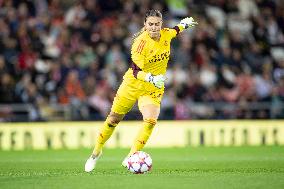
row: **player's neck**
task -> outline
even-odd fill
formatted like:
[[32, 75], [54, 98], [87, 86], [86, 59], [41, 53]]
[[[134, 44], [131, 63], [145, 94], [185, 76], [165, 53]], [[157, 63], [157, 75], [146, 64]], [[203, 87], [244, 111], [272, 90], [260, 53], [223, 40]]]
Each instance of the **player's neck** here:
[[150, 35], [151, 40], [152, 38], [153, 40], [158, 42], [160, 40], [161, 36], [161, 34], [158, 34], [160, 35], [156, 37], [151, 37]]

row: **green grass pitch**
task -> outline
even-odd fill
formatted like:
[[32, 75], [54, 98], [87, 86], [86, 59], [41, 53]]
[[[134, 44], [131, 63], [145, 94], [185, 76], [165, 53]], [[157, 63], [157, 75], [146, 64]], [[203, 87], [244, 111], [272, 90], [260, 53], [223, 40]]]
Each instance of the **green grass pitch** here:
[[276, 147], [205, 147], [191, 148], [145, 149], [151, 156], [153, 160], [153, 168], [150, 173], [142, 175], [135, 175], [130, 173], [121, 166], [121, 162], [129, 149], [105, 149], [102, 157], [98, 163], [94, 172], [88, 174], [83, 171], [84, 164], [86, 159], [89, 155], [91, 149], [73, 150], [22, 151], [0, 152], [0, 188], [6, 189], [10, 188], [21, 189], [44, 188], [67, 189], [74, 188], [78, 189], [85, 188], [91, 188], [96, 189], [100, 188], [131, 189], [169, 188], [178, 189], [190, 189], [197, 188], [204, 189], [208, 188], [212, 189], [233, 188], [239, 189], [242, 188], [284, 189], [284, 147]]

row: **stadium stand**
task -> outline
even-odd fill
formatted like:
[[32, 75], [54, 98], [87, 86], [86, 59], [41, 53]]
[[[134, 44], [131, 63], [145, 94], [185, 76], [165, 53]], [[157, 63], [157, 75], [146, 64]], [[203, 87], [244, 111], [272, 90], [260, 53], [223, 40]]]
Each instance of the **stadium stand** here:
[[[161, 119], [271, 119], [284, 118], [284, 2], [280, 0], [176, 0], [161, 1], [139, 0], [134, 1], [128, 0], [83, 0], [75, 1], [43, 0], [39, 1], [23, 0], [0, 0], [0, 121], [40, 121], [63, 120], [102, 120], [108, 113], [113, 98], [124, 73], [129, 68], [131, 37], [143, 27], [142, 18], [146, 10], [151, 8], [161, 10], [165, 19], [164, 26], [173, 27], [183, 16], [193, 16], [200, 23], [197, 27], [178, 36], [174, 43], [167, 75], [166, 90], [162, 103]], [[125, 119], [137, 119], [141, 117], [136, 107]]]

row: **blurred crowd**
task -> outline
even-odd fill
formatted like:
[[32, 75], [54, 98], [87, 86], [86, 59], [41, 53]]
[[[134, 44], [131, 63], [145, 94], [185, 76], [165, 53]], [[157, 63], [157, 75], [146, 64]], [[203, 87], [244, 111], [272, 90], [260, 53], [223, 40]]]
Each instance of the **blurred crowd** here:
[[[243, 118], [249, 119], [268, 118], [284, 118], [284, 4], [282, 0], [147, 0], [70, 0], [63, 1], [56, 0], [0, 0], [0, 104], [32, 104], [32, 110], [29, 116], [29, 120], [48, 120], [54, 110], [52, 108], [66, 105], [70, 108], [72, 120], [103, 120], [110, 110], [113, 98], [125, 72], [130, 66], [130, 49], [133, 35], [141, 29], [145, 12], [149, 9], [158, 9], [163, 13], [164, 27], [172, 27], [186, 16], [192, 16], [199, 22], [198, 26], [181, 33], [172, 43], [171, 57], [168, 67], [166, 89], [161, 108], [161, 119], [220, 119]], [[135, 108], [125, 119], [134, 119], [140, 116]], [[251, 104], [256, 104], [257, 108]]]

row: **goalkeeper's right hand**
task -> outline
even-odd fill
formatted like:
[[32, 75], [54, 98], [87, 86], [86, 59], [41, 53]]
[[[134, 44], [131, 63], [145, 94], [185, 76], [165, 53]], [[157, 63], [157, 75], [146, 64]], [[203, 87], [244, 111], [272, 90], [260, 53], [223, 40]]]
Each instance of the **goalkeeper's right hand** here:
[[145, 81], [152, 83], [154, 86], [160, 89], [164, 86], [164, 81], [166, 80], [164, 76], [163, 75], [159, 75], [155, 76], [150, 73], [147, 73], [145, 79]]

